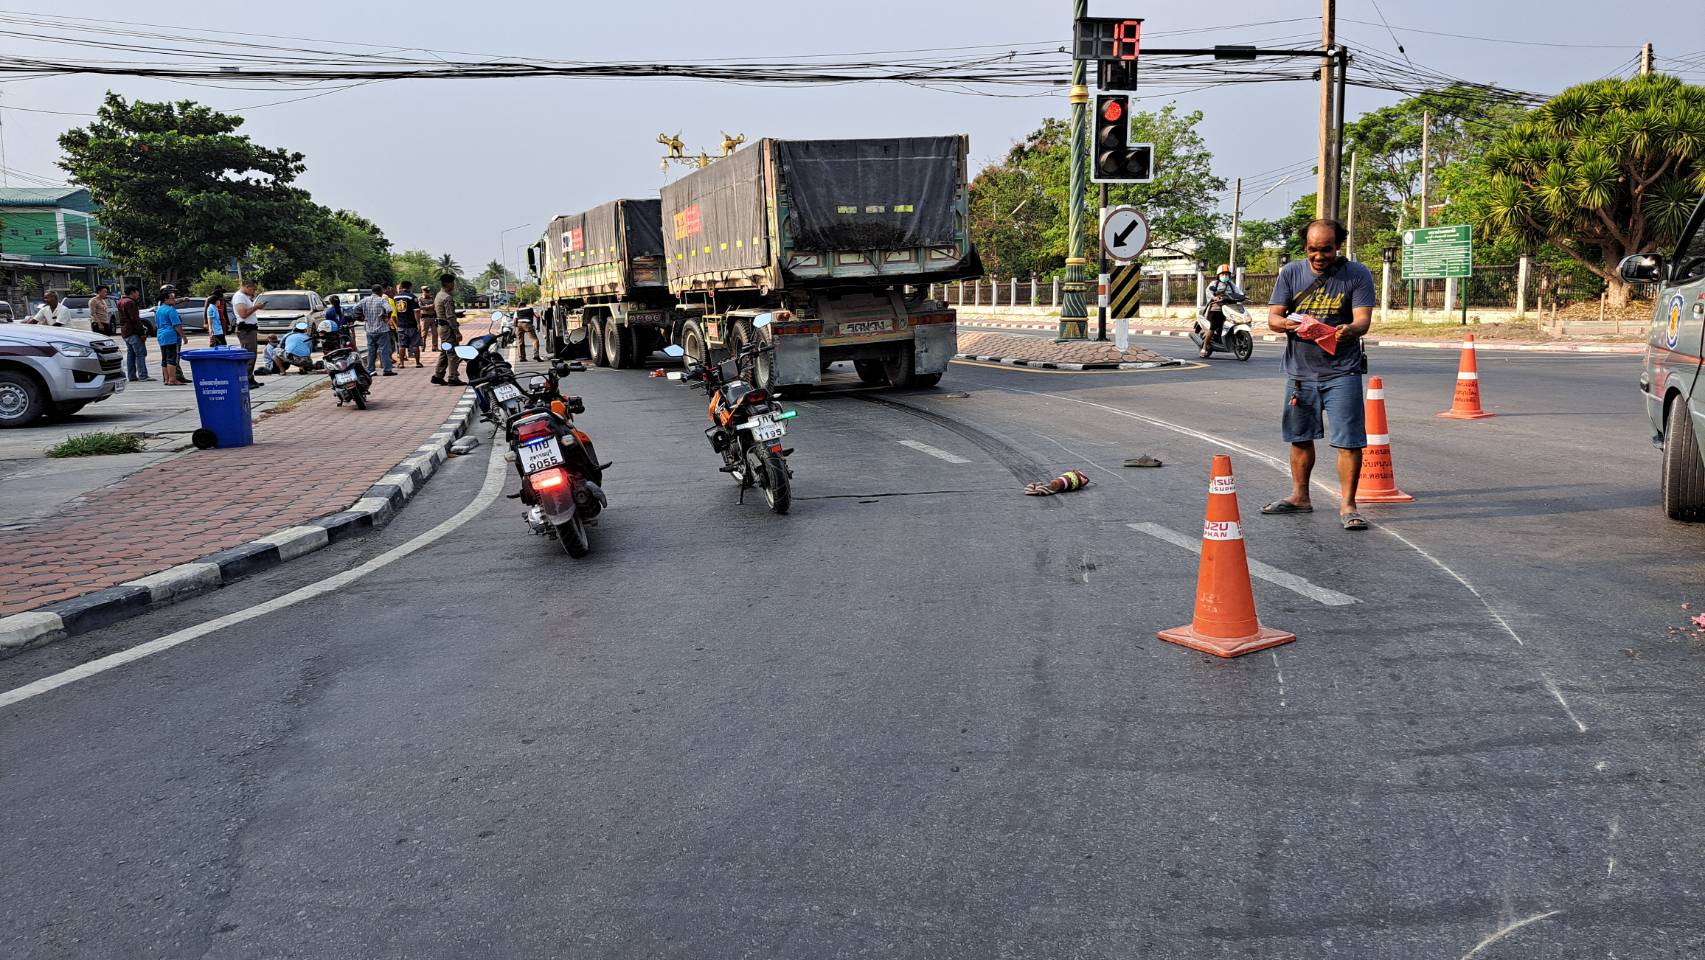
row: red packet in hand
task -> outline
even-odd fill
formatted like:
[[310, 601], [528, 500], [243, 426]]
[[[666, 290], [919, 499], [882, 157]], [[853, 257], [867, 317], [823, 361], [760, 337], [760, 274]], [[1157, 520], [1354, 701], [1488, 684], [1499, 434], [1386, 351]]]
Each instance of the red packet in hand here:
[[1335, 355], [1339, 332], [1337, 327], [1323, 322], [1309, 315], [1297, 314], [1291, 317], [1301, 324], [1295, 332], [1298, 337], [1315, 343], [1329, 354]]

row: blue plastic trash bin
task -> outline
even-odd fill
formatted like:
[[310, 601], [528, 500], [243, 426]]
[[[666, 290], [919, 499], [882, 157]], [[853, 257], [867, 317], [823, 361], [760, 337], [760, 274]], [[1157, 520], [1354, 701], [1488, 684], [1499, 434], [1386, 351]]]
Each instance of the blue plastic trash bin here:
[[249, 369], [254, 357], [252, 352], [238, 348], [221, 347], [185, 350], [179, 355], [191, 365], [202, 429], [192, 438], [198, 447], [216, 446], [220, 448], [242, 447], [253, 444], [253, 429], [250, 408]]

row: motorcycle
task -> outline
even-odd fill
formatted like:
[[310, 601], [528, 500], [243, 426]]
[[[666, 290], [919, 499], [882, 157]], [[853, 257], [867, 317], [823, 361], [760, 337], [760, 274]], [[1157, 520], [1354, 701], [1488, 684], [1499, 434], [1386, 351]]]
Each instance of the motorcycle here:
[[[712, 425], [704, 431], [712, 447], [725, 461], [719, 472], [730, 473], [739, 487], [741, 504], [747, 489], [756, 485], [763, 490], [772, 512], [785, 515], [791, 507], [791, 469], [787, 460], [793, 451], [779, 442], [787, 433], [785, 422], [797, 416], [797, 410], [786, 410], [765, 390], [753, 386], [745, 373], [771, 346], [753, 343], [740, 345], [737, 353], [727, 361], [695, 363], [690, 360], [682, 371], [654, 370], [651, 377], [696, 383], [710, 399], [708, 414]], [[686, 353], [680, 346], [671, 344], [663, 349], [668, 356], [681, 359]], [[751, 325], [760, 329], [769, 325], [772, 314], [758, 314]]]
[[[521, 478], [521, 490], [515, 495], [527, 509], [524, 517], [533, 533], [554, 536], [571, 558], [583, 558], [591, 551], [587, 530], [608, 503], [601, 486], [605, 470], [614, 464], [598, 462], [591, 438], [578, 428], [573, 416], [584, 412], [584, 400], [561, 391], [561, 378], [585, 369], [583, 365], [558, 362], [549, 374], [528, 376], [522, 395], [525, 401], [519, 413], [504, 425], [510, 449], [509, 457]], [[507, 364], [493, 365], [471, 378], [469, 385], [506, 384], [520, 388]], [[452, 347], [461, 359], [478, 360], [482, 349], [471, 344]]]
[[1191, 338], [1199, 350], [1211, 330], [1208, 312], [1217, 305], [1224, 317], [1219, 336], [1212, 338], [1206, 349], [1210, 356], [1215, 349], [1230, 352], [1240, 361], [1248, 361], [1253, 351], [1252, 320], [1243, 302], [1223, 299], [1212, 301], [1200, 308], [1191, 333]]
[[353, 346], [353, 337], [346, 338], [330, 321], [322, 321], [319, 330], [322, 343], [327, 349], [322, 361], [323, 368], [331, 379], [332, 389], [340, 407], [346, 402], [353, 402], [357, 409], [365, 409], [367, 394], [372, 384], [371, 375], [365, 368]]

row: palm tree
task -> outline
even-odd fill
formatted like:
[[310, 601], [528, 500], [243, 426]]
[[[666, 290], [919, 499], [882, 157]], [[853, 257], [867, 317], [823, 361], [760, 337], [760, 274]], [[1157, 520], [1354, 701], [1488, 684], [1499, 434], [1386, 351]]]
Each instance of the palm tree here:
[[441, 274], [444, 273], [452, 274], [459, 277], [462, 273], [462, 269], [451, 254], [445, 253], [438, 259], [437, 268]]

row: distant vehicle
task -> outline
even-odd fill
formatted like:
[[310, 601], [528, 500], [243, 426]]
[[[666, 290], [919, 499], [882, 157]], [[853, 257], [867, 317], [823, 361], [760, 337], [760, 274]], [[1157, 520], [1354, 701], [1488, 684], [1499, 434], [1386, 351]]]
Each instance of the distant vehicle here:
[[290, 329], [297, 321], [305, 319], [315, 325], [324, 315], [324, 302], [317, 292], [302, 290], [277, 290], [260, 293], [255, 298], [259, 309], [255, 315], [259, 331], [263, 333], [281, 333]]
[[[186, 333], [204, 334], [207, 330], [205, 310], [207, 302], [206, 298], [179, 297], [174, 305], [182, 318], [182, 330]], [[140, 317], [152, 325], [157, 305], [139, 311]]]
[[1620, 277], [1629, 282], [1655, 281], [1659, 286], [1640, 385], [1654, 433], [1653, 441], [1663, 449], [1661, 483], [1664, 510], [1671, 519], [1694, 522], [1705, 520], [1705, 463], [1699, 438], [1705, 434], [1705, 394], [1697, 385], [1705, 348], [1705, 198], [1699, 199], [1671, 255], [1644, 253], [1626, 257], [1619, 266]]
[[89, 403], [99, 401], [125, 389], [119, 345], [110, 337], [69, 328], [12, 323], [0, 331], [0, 428], [29, 426], [45, 416], [62, 417], [73, 415]]
[[0, 322], [14, 322], [14, 318], [13, 309], [10, 303], [6, 301], [0, 301]]

